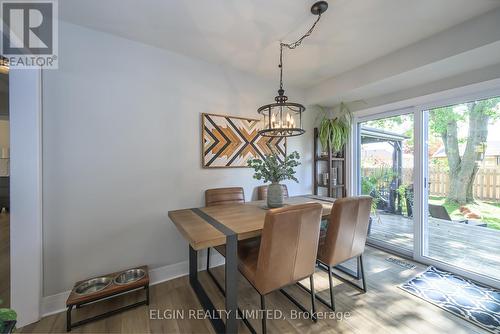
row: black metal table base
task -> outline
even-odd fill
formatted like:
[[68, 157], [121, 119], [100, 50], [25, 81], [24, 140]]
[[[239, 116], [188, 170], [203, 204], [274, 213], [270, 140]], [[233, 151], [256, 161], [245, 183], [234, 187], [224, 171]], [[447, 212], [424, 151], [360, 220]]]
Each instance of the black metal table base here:
[[95, 316], [72, 323], [72, 311], [73, 307], [80, 308], [86, 305], [92, 304], [112, 297], [116, 297], [123, 294], [134, 291], [139, 289], [134, 289], [129, 291], [123, 292], [123, 291], [115, 294], [106, 296], [100, 299], [95, 300], [90, 302], [70, 305], [67, 306], [66, 317], [66, 331], [69, 332], [74, 328], [95, 321], [111, 316], [130, 309], [140, 306], [145, 305], [149, 305], [149, 284], [143, 287], [146, 294], [146, 299], [138, 302], [115, 309]]
[[[244, 315], [241, 309], [238, 306], [238, 314], [240, 318], [244, 323], [245, 324], [252, 334], [256, 334], [255, 330], [248, 320]], [[207, 267], [207, 272], [212, 280], [215, 284], [220, 292], [225, 298], [225, 293], [224, 289], [220, 283], [218, 281], [214, 275], [209, 269], [209, 267]]]
[[[212, 325], [217, 333], [237, 333], [238, 329], [238, 308], [237, 304], [238, 270], [238, 262], [237, 253], [238, 241], [237, 234], [229, 228], [199, 209], [196, 208], [191, 210], [226, 236], [226, 243], [225, 290], [225, 301], [227, 316], [225, 324], [222, 319], [215, 317], [210, 318]], [[213, 313], [217, 311], [198, 279], [198, 252], [189, 245], [189, 277], [190, 283], [204, 310]]]
[[[237, 333], [238, 324], [237, 323], [237, 315], [239, 311], [237, 308], [237, 293], [235, 283], [237, 284], [237, 266], [234, 273], [229, 266], [230, 261], [226, 258], [226, 287], [225, 291], [210, 273], [211, 278], [215, 280], [218, 289], [222, 292], [226, 300], [226, 309], [228, 316], [226, 323], [221, 319], [217, 317], [210, 317], [211, 323], [216, 333]], [[216, 314], [217, 310], [208, 296], [208, 295], [198, 279], [198, 252], [189, 245], [189, 276], [190, 284], [194, 291], [204, 310], [210, 312], [210, 314]], [[233, 243], [237, 242], [236, 235], [234, 239], [228, 242]], [[236, 250], [234, 254], [235, 259], [232, 261], [236, 261]], [[228, 244], [226, 244], [226, 248], [231, 248]]]

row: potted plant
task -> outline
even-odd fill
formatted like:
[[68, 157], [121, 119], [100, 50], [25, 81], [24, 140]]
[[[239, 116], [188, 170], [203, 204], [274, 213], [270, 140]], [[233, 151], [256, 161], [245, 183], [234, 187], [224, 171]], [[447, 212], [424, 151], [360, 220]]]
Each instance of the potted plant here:
[[278, 155], [274, 153], [266, 156], [262, 159], [257, 158], [248, 160], [248, 166], [255, 170], [253, 177], [258, 180], [263, 180], [264, 183], [271, 182], [271, 183], [268, 187], [267, 206], [270, 208], [275, 208], [283, 206], [283, 188], [279, 182], [286, 180], [291, 180], [298, 182], [297, 178], [294, 176], [296, 172], [294, 168], [300, 165], [299, 159], [300, 157], [298, 152], [294, 151], [289, 155], [285, 156], [283, 163], [279, 160]]
[[4, 334], [11, 333], [14, 331], [17, 317], [17, 315], [15, 311], [11, 309], [7, 308], [0, 308], [0, 333]]
[[330, 118], [326, 117], [328, 112], [324, 111], [322, 120], [320, 121], [319, 130], [319, 138], [322, 148], [323, 148], [322, 155], [327, 155], [329, 147], [334, 153], [340, 152], [347, 141], [349, 135], [351, 120], [351, 113], [344, 103], [341, 103], [340, 107], [340, 111], [336, 117]]

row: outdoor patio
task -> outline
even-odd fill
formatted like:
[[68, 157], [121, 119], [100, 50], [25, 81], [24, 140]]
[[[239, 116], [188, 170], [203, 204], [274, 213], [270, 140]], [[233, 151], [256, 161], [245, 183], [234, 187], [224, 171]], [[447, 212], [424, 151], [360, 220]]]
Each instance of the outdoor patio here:
[[[480, 227], [454, 222], [446, 221], [429, 217], [428, 246], [428, 255], [435, 259], [494, 277], [500, 277], [500, 231], [484, 227]], [[374, 216], [369, 236], [374, 239], [381, 240], [406, 249], [413, 249], [413, 219], [394, 214], [379, 213], [381, 222]]]

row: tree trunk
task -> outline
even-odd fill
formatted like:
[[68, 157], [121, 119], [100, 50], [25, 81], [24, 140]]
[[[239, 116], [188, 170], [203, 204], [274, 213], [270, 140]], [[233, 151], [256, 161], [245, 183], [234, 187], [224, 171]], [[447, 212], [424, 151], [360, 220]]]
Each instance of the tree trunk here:
[[466, 201], [467, 203], [475, 201], [474, 200], [474, 195], [473, 193], [474, 189], [473, 185], [475, 180], [475, 178], [479, 169], [479, 167], [476, 163], [471, 179], [471, 180], [468, 185], [468, 187], [466, 191]]
[[445, 147], [450, 168], [450, 187], [447, 200], [457, 202], [460, 204], [465, 204], [473, 201], [473, 183], [478, 170], [478, 166], [477, 162], [480, 158], [477, 148], [486, 142], [488, 131], [488, 115], [484, 112], [484, 108], [481, 103], [474, 102], [467, 105], [469, 112], [469, 126], [467, 144], [463, 155], [461, 159], [458, 153], [457, 126], [456, 121], [451, 121], [447, 130], [447, 140], [445, 143]]

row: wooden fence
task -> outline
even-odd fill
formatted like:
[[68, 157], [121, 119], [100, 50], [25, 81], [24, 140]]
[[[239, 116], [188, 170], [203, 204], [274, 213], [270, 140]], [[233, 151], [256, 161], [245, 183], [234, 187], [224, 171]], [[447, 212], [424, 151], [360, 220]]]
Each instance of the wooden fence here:
[[[500, 201], [500, 168], [480, 168], [475, 178], [473, 187], [474, 192], [474, 196], [476, 199], [488, 201]], [[449, 176], [447, 171], [436, 168], [429, 168], [429, 188], [431, 196], [447, 196], [449, 188]], [[409, 168], [404, 168], [402, 177], [403, 179], [403, 184], [413, 184], [413, 169]], [[369, 175], [375, 172], [377, 168], [363, 168], [362, 175], [364, 176]]]
[[[474, 197], [480, 200], [493, 201], [500, 201], [500, 168], [480, 168], [476, 175], [473, 187]], [[430, 195], [435, 196], [446, 196], [449, 189], [449, 177], [448, 172], [439, 169], [431, 168], [429, 171], [429, 183]]]

